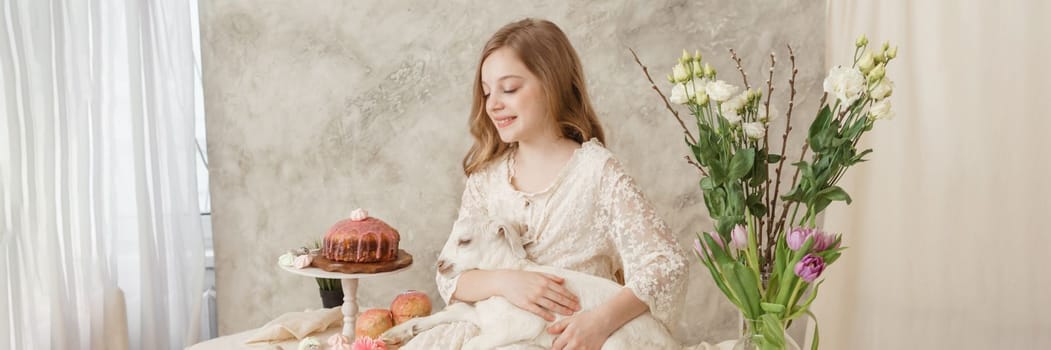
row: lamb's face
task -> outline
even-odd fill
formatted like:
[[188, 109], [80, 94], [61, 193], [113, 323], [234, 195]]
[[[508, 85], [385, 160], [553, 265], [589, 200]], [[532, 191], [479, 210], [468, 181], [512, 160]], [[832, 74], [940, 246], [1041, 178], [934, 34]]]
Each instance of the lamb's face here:
[[499, 268], [502, 262], [513, 256], [523, 258], [525, 254], [521, 239], [522, 229], [517, 225], [513, 225], [500, 220], [465, 218], [454, 223], [450, 238], [446, 243], [438, 260], [437, 265], [438, 272], [446, 276], [454, 276], [466, 271], [474, 269], [488, 269]]

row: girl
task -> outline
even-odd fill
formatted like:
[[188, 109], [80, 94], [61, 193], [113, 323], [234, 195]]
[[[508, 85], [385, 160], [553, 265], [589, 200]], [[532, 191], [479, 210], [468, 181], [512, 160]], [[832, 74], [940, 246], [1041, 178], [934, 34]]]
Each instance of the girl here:
[[[499, 295], [521, 308], [553, 322], [555, 313], [569, 316], [547, 328], [549, 333], [558, 334], [552, 349], [600, 349], [608, 336], [627, 322], [649, 310], [669, 328], [675, 320], [683, 299], [687, 272], [686, 258], [668, 228], [617, 160], [604, 147], [604, 132], [590, 103], [579, 58], [564, 33], [550, 21], [527, 19], [505, 25], [490, 38], [482, 53], [474, 85], [474, 97], [469, 122], [475, 142], [462, 162], [468, 178], [458, 216], [498, 217], [522, 223], [529, 228], [528, 258], [540, 264], [562, 267], [611, 279], [625, 285], [621, 292], [597, 309], [578, 313], [577, 297], [562, 286], [560, 278], [535, 272], [472, 270], [451, 278], [437, 274], [438, 289], [446, 303], [477, 301]], [[472, 336], [471, 326], [460, 324], [433, 328], [406, 344], [406, 348], [457, 349]]]

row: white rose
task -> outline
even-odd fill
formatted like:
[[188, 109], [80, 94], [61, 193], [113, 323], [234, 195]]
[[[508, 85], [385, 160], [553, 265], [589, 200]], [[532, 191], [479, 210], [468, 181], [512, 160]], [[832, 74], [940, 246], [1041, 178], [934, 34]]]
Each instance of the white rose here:
[[881, 100], [887, 97], [891, 96], [894, 86], [893, 82], [885, 78], [878, 83], [873, 89], [871, 93], [872, 98], [877, 100]]
[[710, 98], [718, 102], [723, 102], [729, 99], [736, 93], [738, 88], [723, 81], [719, 80], [706, 85], [706, 92]]
[[765, 134], [766, 130], [763, 123], [755, 122], [743, 123], [743, 129], [746, 135], [747, 136], [752, 139], [755, 140], [762, 138]]
[[894, 113], [891, 109], [891, 104], [889, 99], [884, 99], [872, 104], [869, 109], [870, 114], [873, 119], [891, 119], [894, 117]]
[[859, 70], [852, 68], [846, 68], [838, 66], [831, 69], [823, 84], [824, 91], [834, 96], [846, 106], [850, 105], [859, 98], [866, 87], [866, 82], [865, 77]]
[[688, 102], [689, 98], [687, 94], [686, 88], [684, 84], [675, 84], [672, 89], [669, 97], [669, 101], [676, 104], [685, 104]]

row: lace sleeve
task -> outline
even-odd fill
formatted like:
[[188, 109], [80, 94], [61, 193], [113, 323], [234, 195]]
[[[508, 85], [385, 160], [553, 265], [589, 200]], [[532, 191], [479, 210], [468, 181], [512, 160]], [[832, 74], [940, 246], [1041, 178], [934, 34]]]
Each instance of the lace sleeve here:
[[612, 158], [607, 161], [602, 178], [602, 193], [598, 196], [609, 225], [607, 233], [614, 243], [622, 261], [625, 275], [625, 286], [647, 305], [652, 314], [669, 328], [677, 322], [685, 294], [687, 273], [686, 256], [666, 224], [657, 214], [652, 205], [643, 195], [631, 177], [625, 174], [620, 163]]
[[[457, 220], [470, 216], [486, 216], [487, 209], [482, 198], [479, 183], [481, 179], [480, 175], [471, 175], [467, 180], [463, 194]], [[459, 276], [447, 277], [436, 272], [436, 281], [438, 290], [442, 298], [448, 306], [451, 302], [452, 296], [456, 289]]]

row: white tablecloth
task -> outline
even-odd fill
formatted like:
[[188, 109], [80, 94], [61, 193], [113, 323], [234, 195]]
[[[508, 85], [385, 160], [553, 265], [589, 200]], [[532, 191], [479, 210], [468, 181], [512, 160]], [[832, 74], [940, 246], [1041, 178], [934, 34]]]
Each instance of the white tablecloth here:
[[[296, 350], [299, 343], [299, 339], [293, 339], [275, 343], [265, 344], [258, 343], [249, 345], [244, 342], [252, 337], [259, 329], [253, 329], [216, 338], [190, 346], [185, 350], [218, 350], [249, 349], [256, 350], [260, 349], [273, 350]], [[725, 341], [714, 345], [706, 343], [691, 346], [686, 348], [688, 350], [732, 350], [734, 341]], [[327, 349], [326, 340], [333, 335], [341, 331], [341, 324], [335, 324], [322, 332], [309, 335], [316, 338], [323, 344], [322, 349]], [[391, 347], [390, 350], [396, 350], [396, 347]]]

